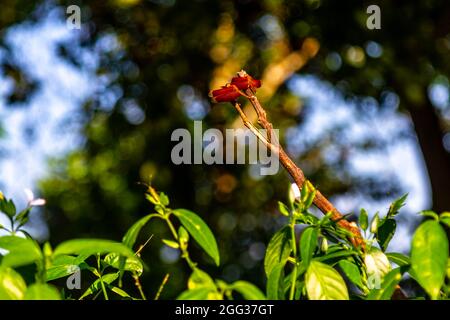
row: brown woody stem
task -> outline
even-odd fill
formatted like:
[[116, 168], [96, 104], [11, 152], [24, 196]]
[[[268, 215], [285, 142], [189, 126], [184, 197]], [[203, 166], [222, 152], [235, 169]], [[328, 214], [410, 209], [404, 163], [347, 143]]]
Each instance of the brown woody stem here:
[[[267, 138], [263, 136], [259, 130], [250, 122], [243, 111], [241, 106], [238, 102], [234, 102], [235, 107], [243, 121], [244, 125], [256, 135], [271, 151], [278, 155], [279, 159], [283, 166], [291, 176], [296, 184], [301, 189], [306, 179], [303, 172], [292, 160], [286, 153], [278, 141], [273, 141], [277, 137], [272, 133], [273, 128], [272, 124], [268, 121], [266, 113], [264, 109], [259, 102], [253, 90], [249, 88], [245, 92], [257, 114], [259, 125], [266, 130]], [[337, 221], [337, 224], [344, 229], [348, 230], [352, 234], [350, 240], [354, 247], [364, 249], [364, 241], [357, 226], [347, 221], [344, 217], [324, 195], [317, 189], [314, 201], [315, 206], [324, 214], [331, 212], [331, 216], [332, 220]]]

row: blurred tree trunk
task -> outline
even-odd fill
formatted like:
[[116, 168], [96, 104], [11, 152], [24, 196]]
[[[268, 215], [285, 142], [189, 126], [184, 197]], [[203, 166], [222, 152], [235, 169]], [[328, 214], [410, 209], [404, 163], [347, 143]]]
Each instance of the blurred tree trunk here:
[[443, 134], [438, 116], [434, 108], [429, 100], [425, 98], [425, 102], [421, 105], [413, 105], [409, 110], [415, 129], [424, 158], [427, 169], [432, 191], [433, 210], [439, 213], [443, 211], [450, 210], [450, 155], [444, 147], [442, 142]]

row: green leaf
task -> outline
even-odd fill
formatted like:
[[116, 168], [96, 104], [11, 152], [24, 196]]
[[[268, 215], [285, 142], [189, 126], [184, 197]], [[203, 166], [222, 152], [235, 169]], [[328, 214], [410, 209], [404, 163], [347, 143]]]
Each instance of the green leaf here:
[[387, 215], [388, 218], [391, 218], [398, 214], [400, 209], [405, 205], [406, 198], [408, 197], [408, 194], [404, 194], [404, 195], [393, 201], [389, 208]]
[[216, 265], [220, 265], [220, 258], [217, 244], [214, 235], [204, 221], [196, 214], [188, 210], [184, 209], [177, 209], [172, 211], [176, 217], [177, 216], [181, 223], [188, 231], [196, 241], [206, 252], [214, 261]]
[[359, 220], [359, 224], [362, 230], [366, 231], [368, 227], [368, 214], [366, 210], [365, 209], [361, 209], [360, 211]]
[[369, 252], [366, 253], [364, 259], [367, 274], [369, 282], [373, 282], [377, 284], [381, 283], [384, 276], [391, 270], [391, 266], [389, 261], [387, 257], [383, 252], [376, 248], [372, 247]]
[[291, 239], [290, 228], [286, 226], [274, 234], [269, 243], [266, 252], [264, 262], [264, 267], [267, 278], [269, 276], [272, 270], [277, 264], [281, 263], [285, 264], [291, 252], [291, 247], [290, 243]]
[[377, 212], [372, 219], [370, 225], [370, 231], [375, 234], [377, 233], [379, 222], [380, 220], [378, 212]]
[[413, 237], [411, 255], [411, 263], [415, 278], [430, 296], [433, 299], [437, 299], [439, 296], [440, 289], [444, 282], [445, 278], [448, 256], [448, 240], [445, 232], [442, 226], [436, 221], [429, 220], [420, 225]]
[[5, 199], [1, 201], [0, 202], [0, 211], [5, 213], [9, 218], [13, 218], [16, 214], [16, 208], [14, 203], [11, 199], [9, 200]]
[[313, 256], [315, 250], [317, 246], [318, 234], [319, 233], [317, 228], [311, 227], [307, 227], [303, 232], [301, 236], [300, 243], [300, 250], [302, 261], [303, 264], [305, 268], [307, 268]]
[[439, 215], [433, 211], [429, 210], [425, 210], [418, 213], [422, 215], [422, 216], [431, 218], [437, 221], [439, 221]]
[[110, 273], [108, 274], [103, 275], [99, 278], [93, 282], [90, 286], [83, 294], [80, 298], [80, 300], [90, 295], [95, 293], [101, 289], [102, 288], [101, 283], [103, 280], [104, 284], [109, 285], [113, 282], [119, 277], [119, 273]]
[[385, 219], [383, 220], [382, 220], [378, 227], [378, 229], [376, 235], [377, 241], [381, 248], [383, 252], [386, 251], [387, 248], [396, 231], [396, 221], [393, 219]]
[[332, 267], [323, 263], [313, 260], [310, 264], [306, 272], [305, 279], [307, 293], [310, 300], [348, 300], [349, 298], [348, 291], [344, 281], [339, 273]]
[[440, 222], [441, 222], [445, 224], [446, 226], [450, 228], [450, 212], [444, 212], [439, 216]]
[[322, 262], [328, 261], [333, 259], [347, 257], [354, 255], [358, 255], [359, 254], [355, 251], [351, 250], [341, 249], [341, 250], [332, 252], [328, 251], [325, 255], [315, 258], [315, 260]]
[[265, 295], [261, 292], [261, 290], [254, 285], [246, 281], [237, 281], [230, 285], [231, 286], [229, 287], [238, 292], [247, 300], [266, 300], [266, 299]]
[[144, 226], [148, 223], [151, 218], [157, 216], [156, 214], [150, 214], [148, 215], [143, 217], [136, 222], [130, 227], [125, 235], [122, 240], [122, 243], [126, 245], [127, 247], [131, 248], [133, 247], [135, 243], [139, 233]]
[[163, 239], [162, 238], [162, 242], [168, 246], [172, 248], [177, 249], [179, 248], [179, 244], [176, 242], [171, 240]]
[[399, 253], [387, 253], [386, 255], [390, 261], [391, 261], [396, 264], [400, 267], [409, 266], [411, 262], [409, 257], [403, 254]]
[[[129, 271], [134, 273], [140, 276], [143, 272], [144, 266], [143, 268], [143, 264], [141, 261], [137, 256], [133, 256], [133, 257], [122, 258], [125, 259], [123, 266], [123, 270]], [[114, 253], [111, 253], [106, 256], [105, 255], [104, 261], [111, 266], [119, 270], [121, 269], [121, 258], [118, 254]]]
[[364, 287], [363, 286], [361, 275], [358, 266], [351, 262], [347, 260], [340, 260], [338, 264], [341, 269], [345, 275], [346, 275], [349, 280], [360, 288]]
[[168, 206], [169, 204], [169, 199], [168, 197], [165, 193], [161, 192], [160, 192], [159, 196], [161, 204], [164, 206]]
[[380, 289], [372, 289], [367, 297], [367, 300], [390, 300], [397, 286], [401, 279], [401, 274], [400, 267], [392, 270], [387, 274], [385, 276], [381, 285]]
[[50, 281], [71, 275], [79, 270], [87, 269], [87, 264], [84, 263], [84, 260], [89, 256], [85, 255], [81, 255], [77, 257], [66, 255], [61, 255], [54, 258], [50, 267], [46, 271], [46, 280]]
[[25, 294], [24, 300], [61, 300], [61, 296], [57, 289], [54, 287], [48, 284], [42, 283], [36, 283], [29, 286]]
[[131, 297], [128, 293], [123, 290], [122, 289], [115, 286], [108, 285], [108, 288], [113, 292], [124, 298], [128, 298], [134, 300], [136, 300], [135, 299]]
[[23, 238], [15, 236], [4, 236], [0, 238], [0, 248], [3, 249], [8, 250], [7, 254], [3, 256], [3, 258], [0, 263], [2, 266], [11, 267], [17, 267], [27, 265], [42, 260], [42, 253], [39, 247], [35, 241], [31, 239], [27, 238]]
[[64, 242], [57, 246], [54, 251], [54, 257], [61, 255], [79, 254], [90, 255], [97, 254], [116, 253], [128, 257], [134, 257], [135, 255], [133, 251], [122, 243], [117, 242], [109, 240], [97, 239], [72, 239]]
[[290, 215], [288, 207], [283, 203], [279, 201], [278, 202], [278, 207], [281, 214], [285, 216], [289, 216]]
[[190, 290], [202, 287], [207, 287], [211, 289], [216, 290], [216, 286], [212, 278], [205, 272], [197, 268], [194, 270], [189, 278], [188, 283], [188, 289]]
[[23, 299], [26, 291], [26, 286], [25, 282], [19, 273], [17, 273], [14, 269], [10, 268], [0, 267], [0, 300], [19, 300]]
[[177, 298], [177, 300], [209, 300], [218, 299], [220, 298], [216, 292], [209, 288], [205, 287], [199, 287], [199, 288], [183, 291]]
[[283, 288], [284, 276], [284, 263], [279, 263], [273, 267], [271, 272], [267, 279], [266, 289], [267, 295], [268, 300], [284, 300], [284, 292]]
[[19, 223], [18, 228], [19, 228], [27, 223], [29, 219], [29, 214], [31, 210], [31, 207], [27, 207], [18, 214], [15, 218], [15, 220]]

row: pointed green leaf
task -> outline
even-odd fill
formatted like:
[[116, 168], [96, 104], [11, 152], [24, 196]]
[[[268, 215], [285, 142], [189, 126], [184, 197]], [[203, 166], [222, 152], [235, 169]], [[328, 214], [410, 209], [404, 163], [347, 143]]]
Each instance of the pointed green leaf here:
[[387, 248], [396, 231], [396, 221], [393, 219], [383, 219], [379, 225], [376, 235], [377, 241], [381, 248], [383, 252], [386, 251]]
[[14, 203], [12, 200], [2, 199], [4, 200], [0, 201], [0, 211], [5, 213], [9, 218], [13, 218], [16, 214], [16, 208]]
[[122, 243], [117, 242], [109, 240], [97, 239], [72, 239], [74, 240], [69, 240], [62, 243], [56, 247], [54, 253], [53, 252], [54, 257], [64, 254], [67, 255], [75, 254], [76, 255], [80, 254], [89, 255], [97, 254], [116, 253], [128, 257], [134, 257], [135, 255], [133, 251]]
[[122, 243], [126, 245], [127, 247], [132, 248], [134, 245], [141, 229], [149, 222], [151, 218], [157, 216], [156, 214], [150, 214], [148, 215], [143, 217], [136, 222], [129, 228], [127, 232], [124, 236], [122, 240]]
[[290, 215], [288, 207], [283, 203], [279, 201], [278, 202], [278, 207], [281, 214], [285, 216], [289, 216]]
[[237, 281], [230, 285], [231, 286], [229, 287], [238, 292], [247, 300], [266, 300], [266, 299], [265, 295], [261, 292], [261, 290], [254, 285], [248, 282], [244, 281]]
[[429, 220], [420, 225], [413, 237], [411, 255], [411, 263], [415, 278], [430, 296], [433, 299], [437, 299], [439, 296], [440, 289], [444, 282], [445, 278], [449, 249], [447, 236], [442, 226], [436, 221]]
[[274, 234], [269, 243], [266, 252], [264, 262], [264, 267], [266, 276], [269, 276], [272, 270], [277, 264], [281, 263], [285, 264], [291, 252], [290, 239], [291, 239], [290, 228], [286, 226]]
[[363, 286], [361, 275], [358, 266], [351, 262], [347, 260], [340, 260], [338, 264], [341, 269], [345, 275], [346, 275], [349, 280], [360, 288], [364, 287]]
[[177, 209], [172, 211], [176, 217], [177, 216], [181, 223], [187, 230], [190, 234], [196, 241], [206, 252], [214, 261], [216, 265], [220, 265], [220, 258], [217, 244], [214, 236], [210, 229], [202, 219], [196, 214], [188, 210], [184, 209]]
[[360, 226], [364, 231], [367, 230], [368, 226], [368, 214], [366, 210], [365, 209], [361, 209], [360, 211], [359, 220], [359, 224]]
[[388, 219], [389, 218], [393, 217], [398, 214], [400, 209], [404, 206], [406, 199], [408, 196], [408, 194], [404, 194], [404, 195], [393, 201], [389, 208], [387, 215]]
[[306, 272], [305, 279], [307, 295], [310, 300], [348, 300], [349, 298], [348, 291], [345, 283], [340, 274], [332, 267], [323, 263], [313, 260], [310, 264]]
[[317, 228], [311, 227], [307, 227], [303, 232], [301, 236], [300, 243], [300, 250], [302, 261], [303, 264], [305, 268], [307, 268], [313, 256], [315, 250], [317, 246], [318, 234], [319, 233]]
[[176, 242], [171, 240], [163, 239], [162, 238], [162, 242], [166, 245], [170, 247], [175, 249], [179, 249], [179, 244]]
[[284, 278], [284, 269], [285, 263], [279, 263], [273, 267], [271, 272], [267, 279], [266, 289], [267, 295], [268, 300], [284, 300], [284, 292], [283, 288]]

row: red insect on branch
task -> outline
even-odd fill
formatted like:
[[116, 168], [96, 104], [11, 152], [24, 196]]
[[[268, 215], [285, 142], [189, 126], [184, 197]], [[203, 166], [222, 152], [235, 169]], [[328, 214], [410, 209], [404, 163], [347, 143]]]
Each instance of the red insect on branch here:
[[[224, 102], [228, 102], [232, 103], [238, 112], [246, 127], [252, 131], [270, 150], [278, 155], [280, 161], [284, 167], [292, 177], [296, 184], [301, 189], [306, 180], [304, 173], [291, 159], [277, 142], [271, 141], [273, 126], [268, 120], [264, 109], [259, 102], [255, 94], [257, 88], [261, 88], [261, 81], [252, 77], [242, 70], [228, 83], [220, 89], [210, 91], [209, 95], [214, 103]], [[331, 212], [331, 218], [341, 227], [349, 231], [352, 235], [350, 240], [355, 247], [364, 249], [364, 241], [357, 226], [353, 223], [348, 222], [345, 218], [333, 205], [326, 197], [321, 194], [319, 190], [316, 190], [316, 195], [314, 199], [314, 204], [325, 214]], [[236, 100], [242, 96], [248, 98], [253, 107], [256, 112], [260, 126], [266, 130], [267, 134], [267, 138], [262, 135], [244, 113], [240, 104]]]

